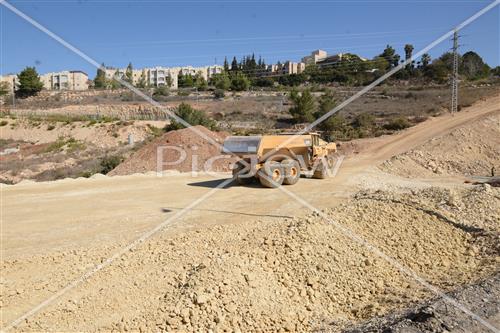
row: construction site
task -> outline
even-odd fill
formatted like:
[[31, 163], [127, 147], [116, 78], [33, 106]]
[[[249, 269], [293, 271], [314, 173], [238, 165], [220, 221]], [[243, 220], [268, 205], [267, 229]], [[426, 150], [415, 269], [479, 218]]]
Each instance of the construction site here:
[[[223, 66], [211, 81], [208, 66], [205, 89], [182, 88], [188, 75], [176, 72], [175, 89], [137, 86], [142, 72], [134, 70], [134, 81], [97, 62], [96, 80], [84, 89], [54, 91], [44, 88], [26, 98], [14, 90], [2, 100], [0, 114], [0, 193], [1, 223], [0, 328], [2, 332], [248, 332], [439, 333], [500, 332], [500, 72], [485, 64], [466, 67], [468, 56], [460, 55], [459, 30], [474, 21], [469, 20], [440, 37], [452, 47], [426, 69], [412, 54], [389, 65], [383, 72], [354, 70], [351, 79], [362, 77], [366, 84], [313, 81], [328, 61], [352, 61], [352, 55], [325, 56], [316, 63], [320, 49], [296, 63], [288, 62], [265, 77]], [[252, 83], [246, 89], [222, 88], [216, 80], [226, 75], [232, 84], [246, 74]], [[21, 17], [74, 53], [80, 55], [6, 2], [0, 6]], [[446, 81], [427, 76], [446, 60]], [[119, 87], [97, 87], [101, 70], [107, 83], [114, 81]], [[304, 81], [287, 87], [292, 75], [302, 75]], [[148, 81], [163, 68], [148, 66]], [[259, 80], [270, 80], [271, 86], [256, 88]], [[53, 88], [53, 72], [43, 83]], [[368, 67], [378, 62], [358, 57]], [[294, 66], [303, 73], [283, 73]]]

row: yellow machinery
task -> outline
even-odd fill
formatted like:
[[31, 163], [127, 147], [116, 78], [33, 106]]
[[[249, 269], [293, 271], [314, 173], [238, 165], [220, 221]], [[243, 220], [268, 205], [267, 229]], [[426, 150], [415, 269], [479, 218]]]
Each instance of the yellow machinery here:
[[293, 185], [299, 180], [301, 174], [305, 172], [312, 174], [314, 178], [326, 178], [329, 170], [333, 168], [334, 161], [332, 155], [336, 150], [336, 143], [328, 143], [321, 139], [318, 133], [311, 133], [302, 135], [276, 135], [254, 136], [230, 136], [224, 141], [223, 152], [235, 155], [241, 159], [233, 167], [233, 175], [240, 184], [247, 184], [257, 178], [264, 187], [277, 187], [282, 184]]

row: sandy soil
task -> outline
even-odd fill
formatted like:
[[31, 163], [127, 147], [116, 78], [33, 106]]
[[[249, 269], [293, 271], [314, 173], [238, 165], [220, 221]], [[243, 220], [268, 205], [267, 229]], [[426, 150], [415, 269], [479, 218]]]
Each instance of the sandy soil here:
[[[91, 125], [87, 122], [53, 123], [44, 121], [36, 124], [35, 127], [32, 121], [21, 119], [7, 119], [8, 124], [4, 126], [0, 127], [0, 139], [20, 140], [39, 144], [52, 142], [56, 141], [59, 137], [71, 137], [75, 139], [90, 143], [101, 148], [108, 148], [117, 146], [127, 142], [129, 134], [133, 136], [135, 142], [139, 142], [151, 135], [148, 125], [159, 128], [163, 128], [168, 122], [164, 121], [144, 121], [138, 120], [126, 125], [118, 125], [117, 122], [109, 123], [98, 123]], [[51, 129], [51, 125], [55, 127]]]
[[[303, 207], [280, 191], [255, 187], [233, 186], [215, 191], [214, 195], [148, 241], [126, 254], [22, 324], [22, 330], [119, 330], [230, 331], [269, 330], [308, 331], [328, 325], [338, 328], [407, 305], [430, 295], [390, 266], [372, 255], [369, 251], [348, 240], [317, 216], [308, 215]], [[491, 241], [498, 229], [499, 189], [462, 184], [457, 177], [438, 179], [408, 179], [380, 171], [376, 166], [387, 159], [417, 147], [432, 138], [446, 135], [462, 125], [499, 113], [500, 97], [479, 103], [456, 115], [435, 118], [395, 135], [358, 142], [358, 152], [346, 159], [337, 177], [325, 180], [302, 179], [298, 184], [288, 189], [322, 209], [339, 223], [354, 230], [397, 259], [445, 290], [499, 269]], [[228, 176], [212, 177], [204, 175], [174, 174], [160, 178], [150, 175], [135, 175], [119, 177], [69, 180], [2, 187], [3, 210], [2, 253], [2, 326], [6, 325], [94, 267], [126, 243], [152, 229], [200, 196], [208, 192]], [[450, 196], [441, 189], [456, 188], [453, 195], [457, 209], [440, 201]], [[489, 229], [489, 233], [477, 235], [467, 227]], [[445, 221], [461, 221], [459, 226]], [[423, 260], [418, 260], [414, 253], [420, 253]], [[413, 198], [422, 198], [415, 206]], [[471, 214], [478, 206], [480, 214]]]

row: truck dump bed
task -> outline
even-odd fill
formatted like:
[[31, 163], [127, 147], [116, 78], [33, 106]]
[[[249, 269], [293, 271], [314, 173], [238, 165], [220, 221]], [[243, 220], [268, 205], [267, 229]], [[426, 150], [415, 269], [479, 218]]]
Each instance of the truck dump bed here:
[[291, 149], [293, 150], [303, 148], [310, 147], [312, 144], [311, 135], [267, 135], [265, 136], [230, 136], [224, 141], [223, 152], [236, 154], [237, 155], [245, 155], [256, 154], [261, 156], [274, 149], [277, 147]]

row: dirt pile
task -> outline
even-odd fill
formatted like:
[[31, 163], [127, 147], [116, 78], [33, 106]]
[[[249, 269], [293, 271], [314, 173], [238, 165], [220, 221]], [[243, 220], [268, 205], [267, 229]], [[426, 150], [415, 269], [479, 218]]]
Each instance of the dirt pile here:
[[409, 177], [426, 177], [436, 175], [467, 175], [490, 176], [493, 167], [497, 174], [500, 172], [500, 113], [476, 121], [461, 127], [444, 136], [434, 138], [417, 148], [392, 158], [381, 165], [382, 170], [402, 176]]
[[[184, 233], [174, 237], [162, 236], [125, 255], [110, 267], [85, 283], [85, 287], [29, 322], [28, 327], [39, 330], [47, 330], [56, 327], [60, 330], [209, 331], [219, 332], [250, 331], [310, 331], [320, 329], [336, 329], [402, 307], [432, 295], [367, 249], [341, 234], [335, 226], [327, 223], [319, 216], [311, 215], [305, 218], [264, 220], [244, 225], [222, 225]], [[482, 231], [482, 222], [491, 218], [490, 230], [498, 230], [500, 189], [479, 186], [452, 192], [436, 188], [400, 194], [379, 191], [359, 193], [346, 203], [326, 212], [336, 223], [348, 228], [430, 282], [446, 290], [488, 274], [498, 267], [495, 257], [499, 252], [491, 233]], [[15, 268], [6, 263], [6, 275]], [[3, 304], [13, 302], [18, 295], [14, 295]], [[90, 322], [86, 318], [95, 318], [98, 313], [99, 321]], [[17, 286], [26, 290], [37, 286]]]
[[[141, 148], [135, 153], [109, 173], [109, 175], [126, 175], [136, 173], [141, 173], [158, 170], [158, 161], [162, 171], [169, 170], [176, 170], [181, 172], [200, 171], [231, 171], [230, 167], [234, 160], [229, 158], [213, 159], [222, 154], [219, 146], [212, 144], [189, 128], [167, 132]], [[195, 128], [221, 145], [228, 134], [223, 132], [213, 132], [202, 126], [195, 126]]]

